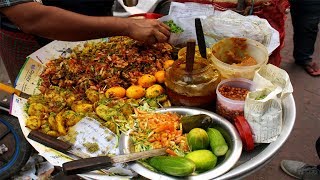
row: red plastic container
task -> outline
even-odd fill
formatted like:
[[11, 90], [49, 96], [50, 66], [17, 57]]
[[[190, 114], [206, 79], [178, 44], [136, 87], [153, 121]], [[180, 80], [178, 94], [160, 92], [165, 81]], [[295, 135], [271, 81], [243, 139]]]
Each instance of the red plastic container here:
[[154, 13], [143, 13], [139, 14], [136, 14], [128, 16], [131, 17], [139, 17], [147, 19], [157, 19], [162, 17], [165, 15]]

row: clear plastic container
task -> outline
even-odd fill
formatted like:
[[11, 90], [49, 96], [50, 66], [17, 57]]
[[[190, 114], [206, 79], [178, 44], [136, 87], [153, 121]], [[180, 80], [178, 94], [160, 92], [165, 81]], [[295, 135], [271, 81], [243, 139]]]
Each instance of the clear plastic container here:
[[[253, 79], [255, 71], [259, 69], [263, 65], [267, 64], [269, 56], [268, 57], [268, 52], [265, 46], [258, 42], [250, 39], [242, 38], [225, 38], [220, 41], [212, 46], [211, 49], [212, 54], [211, 58], [216, 68], [220, 71], [222, 79], [236, 78], [240, 78]], [[241, 66], [234, 64], [229, 64], [225, 62], [224, 58], [230, 55], [230, 53], [238, 54], [243, 55], [244, 51], [246, 53], [257, 61], [257, 65]], [[239, 46], [240, 43], [246, 44], [246, 50], [240, 49], [244, 47]]]
[[220, 115], [230, 121], [234, 121], [232, 120], [237, 116], [242, 115], [243, 117], [244, 113], [244, 105], [245, 101], [235, 100], [230, 99], [225, 97], [220, 93], [219, 88], [224, 85], [231, 86], [231, 87], [244, 88], [249, 90], [250, 91], [254, 91], [255, 87], [253, 81], [243, 78], [232, 78], [234, 79], [230, 79], [222, 80], [219, 84], [216, 89], [217, 98], [216, 109], [216, 113]]

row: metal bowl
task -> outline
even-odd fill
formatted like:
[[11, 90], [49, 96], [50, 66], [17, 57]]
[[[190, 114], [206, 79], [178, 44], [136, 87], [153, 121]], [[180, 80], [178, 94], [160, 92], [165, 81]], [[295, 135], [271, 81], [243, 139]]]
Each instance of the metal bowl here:
[[[224, 137], [229, 146], [229, 150], [222, 161], [213, 169], [200, 174], [182, 178], [185, 179], [209, 179], [217, 177], [225, 173], [231, 169], [237, 162], [240, 157], [242, 150], [242, 143], [239, 135], [237, 131], [231, 123], [220, 116], [212, 112], [206, 110], [194, 108], [180, 107], [171, 107], [169, 108], [158, 109], [156, 112], [162, 113], [169, 112], [174, 112], [183, 115], [188, 115], [205, 114], [210, 116], [215, 121], [214, 126], [217, 127]], [[134, 162], [129, 164], [132, 170], [145, 177], [151, 179], [177, 179], [177, 177], [170, 176], [154, 172], [146, 168], [138, 163]], [[123, 133], [120, 138], [120, 142], [119, 147], [121, 153], [126, 154], [131, 152], [131, 145], [129, 136], [129, 132], [127, 133]]]

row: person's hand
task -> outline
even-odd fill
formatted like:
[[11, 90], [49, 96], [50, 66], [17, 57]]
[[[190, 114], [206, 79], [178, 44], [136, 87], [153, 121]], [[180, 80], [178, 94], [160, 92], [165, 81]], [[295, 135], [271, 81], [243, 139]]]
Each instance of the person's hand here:
[[161, 22], [157, 20], [151, 19], [128, 19], [128, 36], [139, 41], [144, 42], [148, 44], [151, 44], [159, 42], [164, 42], [168, 41], [170, 34], [170, 29], [168, 26]]

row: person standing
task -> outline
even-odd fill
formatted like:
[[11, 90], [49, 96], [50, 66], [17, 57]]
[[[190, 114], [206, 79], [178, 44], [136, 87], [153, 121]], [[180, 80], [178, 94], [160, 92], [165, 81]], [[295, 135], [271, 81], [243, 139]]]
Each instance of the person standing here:
[[320, 20], [320, 0], [290, 0], [290, 9], [292, 20], [293, 27], [294, 31], [294, 49], [293, 54], [295, 61], [295, 63], [301, 66], [305, 69], [307, 73], [313, 76], [320, 76], [320, 67], [318, 63], [310, 57], [313, 55], [318, 32], [318, 27]]

